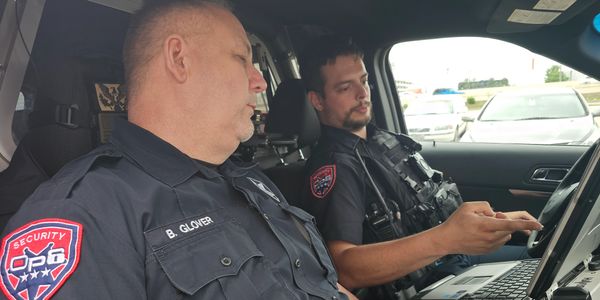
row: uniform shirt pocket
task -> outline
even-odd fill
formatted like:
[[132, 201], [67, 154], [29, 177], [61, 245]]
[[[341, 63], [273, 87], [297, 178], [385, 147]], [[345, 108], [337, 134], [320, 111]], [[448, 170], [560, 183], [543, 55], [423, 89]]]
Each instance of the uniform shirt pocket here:
[[320, 264], [327, 272], [327, 279], [332, 286], [336, 287], [337, 281], [337, 274], [333, 265], [330, 255], [320, 234], [317, 229], [314, 217], [300, 208], [292, 206], [282, 207], [294, 217], [300, 220], [303, 224], [303, 230], [300, 228], [302, 235], [309, 241], [312, 246], [314, 251], [318, 258]]
[[[200, 231], [196, 233], [163, 245], [159, 248], [153, 248], [154, 255], [171, 283], [179, 290], [188, 295], [193, 295], [212, 282], [227, 277], [236, 277], [235, 280], [247, 281], [246, 276], [239, 275], [241, 269], [251, 258], [263, 258], [262, 253], [244, 230], [236, 224], [228, 221], [214, 225], [210, 230]], [[146, 235], [148, 242], [152, 245], [153, 241], [148, 239], [151, 235]], [[252, 285], [251, 281], [246, 284]], [[155, 241], [160, 245], [160, 241]]]

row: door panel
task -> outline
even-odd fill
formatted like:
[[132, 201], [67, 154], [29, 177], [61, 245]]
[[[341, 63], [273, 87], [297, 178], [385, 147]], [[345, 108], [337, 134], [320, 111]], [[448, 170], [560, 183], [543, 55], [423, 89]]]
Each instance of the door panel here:
[[[538, 180], [544, 176], [550, 179], [555, 179], [563, 175], [561, 170], [570, 168], [588, 147], [580, 146], [560, 146], [538, 145], [506, 144], [456, 143], [435, 143], [425, 142], [421, 153], [432, 167], [444, 172], [445, 178], [452, 178], [458, 185], [465, 201], [485, 200], [490, 202], [493, 208], [498, 211], [526, 210], [535, 216], [539, 215], [550, 195], [557, 186], [558, 181], [552, 180]], [[541, 174], [549, 169], [551, 173]]]

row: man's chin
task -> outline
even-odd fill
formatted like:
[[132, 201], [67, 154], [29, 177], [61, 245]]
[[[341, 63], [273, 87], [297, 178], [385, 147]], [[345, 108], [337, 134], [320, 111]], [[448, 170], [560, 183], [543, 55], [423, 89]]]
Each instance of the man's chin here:
[[368, 123], [370, 122], [371, 118], [365, 118], [367, 119], [357, 120], [349, 120], [345, 121], [343, 125], [344, 127], [345, 128], [352, 131], [356, 131], [362, 129], [367, 126]]
[[248, 141], [254, 134], [254, 129], [252, 126], [252, 128], [247, 130], [242, 134], [240, 136], [240, 142], [243, 142], [241, 143]]
[[249, 140], [250, 140], [253, 135], [248, 135], [250, 136], [244, 137], [241, 139], [240, 140], [241, 143], [245, 142]]

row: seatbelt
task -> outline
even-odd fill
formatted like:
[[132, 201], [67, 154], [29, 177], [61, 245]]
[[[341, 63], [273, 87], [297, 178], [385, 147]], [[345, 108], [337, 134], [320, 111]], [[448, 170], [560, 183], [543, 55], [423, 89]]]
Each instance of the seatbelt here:
[[[394, 223], [396, 222], [401, 223], [401, 212], [397, 210], [395, 215], [389, 208], [382, 195], [359, 152], [357, 147], [355, 147], [355, 154], [361, 165], [367, 177], [375, 192], [376, 197], [382, 208], [383, 208], [394, 234], [397, 238], [401, 238], [403, 235], [399, 228]], [[420, 275], [415, 273], [423, 272], [420, 270], [416, 270], [416, 271], [407, 275], [406, 278], [409, 278], [412, 284], [407, 287], [398, 288], [395, 284], [398, 280], [388, 284], [382, 285], [382, 287], [387, 294], [391, 294], [396, 300], [407, 300], [417, 294], [414, 284], [414, 280], [410, 277]]]
[[29, 122], [29, 126], [33, 128], [56, 124], [73, 129], [82, 127], [86, 128], [90, 125], [85, 123], [85, 118], [81, 114], [80, 108], [78, 104], [56, 104], [43, 109], [38, 110], [34, 109], [30, 114]]
[[296, 227], [297, 227], [301, 234], [309, 243], [310, 245], [311, 241], [309, 235], [305, 227], [298, 221], [296, 217], [290, 214], [291, 219], [293, 220]]
[[401, 237], [402, 232], [399, 232], [397, 228], [392, 224], [393, 220], [401, 221], [401, 215], [398, 211], [396, 215], [390, 210], [382, 195], [374, 181], [370, 173], [367, 168], [365, 163], [360, 154], [357, 147], [353, 150], [355, 150], [355, 154], [359, 161], [368, 179], [374, 190], [377, 197], [376, 197], [379, 203], [384, 210], [392, 227], [397, 238]]

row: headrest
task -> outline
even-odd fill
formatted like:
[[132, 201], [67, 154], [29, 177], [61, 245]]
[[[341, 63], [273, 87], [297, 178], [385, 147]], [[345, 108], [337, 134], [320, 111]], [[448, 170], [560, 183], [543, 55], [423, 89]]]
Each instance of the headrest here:
[[99, 81], [104, 82], [117, 83], [122, 82], [122, 70], [118, 62], [106, 57], [98, 58], [66, 57], [53, 59], [37, 68], [38, 85], [37, 97], [33, 112], [30, 116], [30, 127], [37, 127], [55, 124], [58, 115], [69, 113], [73, 122], [80, 127], [88, 127], [95, 108], [90, 100], [95, 98], [94, 83]]
[[101, 125], [103, 120], [93, 118], [97, 104], [90, 99], [96, 99], [98, 89], [113, 98], [103, 101], [109, 104], [111, 99], [115, 99], [115, 85], [93, 86], [99, 80], [113, 82], [122, 82], [122, 73], [119, 64], [107, 58], [93, 59], [66, 57], [48, 61], [37, 66], [37, 92], [33, 110], [29, 115], [29, 129], [22, 141], [24, 147], [34, 158], [39, 166], [50, 176], [54, 174], [65, 164], [73, 159], [90, 151], [94, 146], [96, 137], [95, 127]]
[[320, 124], [316, 112], [307, 99], [307, 95], [305, 87], [300, 79], [290, 79], [280, 83], [273, 98], [269, 111], [265, 127], [266, 132], [298, 137], [298, 148], [313, 144], [318, 140], [320, 133]]

